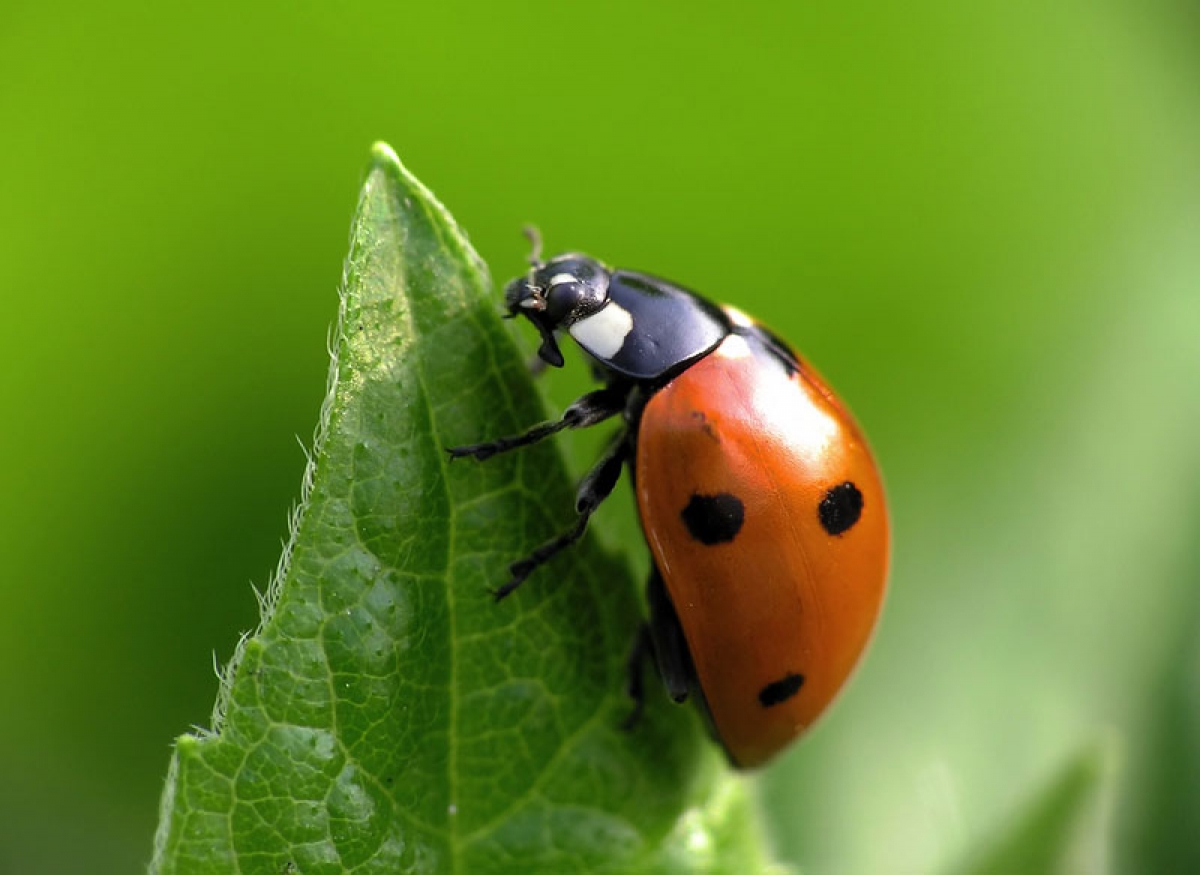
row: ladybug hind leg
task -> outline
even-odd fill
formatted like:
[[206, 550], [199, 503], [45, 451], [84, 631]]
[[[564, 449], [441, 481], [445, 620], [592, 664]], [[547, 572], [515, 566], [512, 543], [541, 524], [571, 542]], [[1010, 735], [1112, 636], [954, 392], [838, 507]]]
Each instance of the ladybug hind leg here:
[[575, 511], [580, 515], [575, 524], [565, 532], [540, 546], [527, 556], [511, 564], [509, 568], [511, 579], [493, 593], [497, 602], [510, 594], [524, 582], [533, 571], [580, 539], [584, 534], [591, 515], [611, 493], [619, 478], [622, 466], [629, 454], [630, 444], [627, 431], [623, 429], [600, 459], [582, 480], [578, 488]]
[[647, 599], [650, 617], [639, 629], [627, 662], [628, 678], [627, 692], [633, 703], [633, 709], [622, 725], [629, 730], [637, 724], [644, 710], [645, 694], [643, 678], [645, 661], [653, 659], [670, 699], [679, 704], [687, 699], [694, 680], [694, 667], [678, 617], [668, 595], [660, 572], [655, 566], [651, 571], [647, 585]]

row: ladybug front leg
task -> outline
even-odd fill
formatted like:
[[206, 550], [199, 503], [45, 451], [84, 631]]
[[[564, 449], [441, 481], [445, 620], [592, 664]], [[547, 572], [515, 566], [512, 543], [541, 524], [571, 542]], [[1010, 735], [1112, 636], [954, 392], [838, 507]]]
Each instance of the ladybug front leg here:
[[630, 451], [627, 431], [622, 430], [601, 458], [582, 480], [578, 489], [576, 501], [576, 512], [580, 515], [574, 526], [562, 534], [540, 546], [528, 556], [511, 564], [509, 570], [512, 578], [492, 594], [497, 601], [503, 599], [523, 583], [531, 573], [554, 556], [579, 540], [585, 532], [589, 518], [601, 503], [610, 495], [618, 480], [622, 466]]
[[610, 385], [582, 396], [569, 407], [560, 419], [539, 424], [519, 435], [503, 437], [492, 441], [446, 449], [452, 458], [471, 456], [480, 461], [487, 459], [494, 455], [538, 442], [564, 429], [586, 428], [599, 423], [623, 411], [629, 394], [628, 386]]

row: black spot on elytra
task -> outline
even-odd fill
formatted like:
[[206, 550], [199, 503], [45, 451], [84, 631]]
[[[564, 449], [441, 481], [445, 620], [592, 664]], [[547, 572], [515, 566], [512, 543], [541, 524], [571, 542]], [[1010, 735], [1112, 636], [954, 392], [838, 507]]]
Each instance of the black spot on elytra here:
[[698, 411], [692, 411], [691, 415], [692, 419], [696, 421], [706, 436], [718, 442], [721, 440], [716, 430], [714, 423], [708, 419], [705, 413]]
[[862, 494], [852, 482], [847, 481], [828, 490], [818, 507], [818, 514], [822, 527], [831, 535], [840, 535], [852, 527], [860, 518], [864, 503]]
[[691, 536], [704, 545], [715, 545], [732, 541], [740, 531], [744, 522], [744, 506], [741, 500], [729, 493], [722, 492], [714, 495], [693, 494], [688, 504], [681, 513], [681, 517]]
[[782, 678], [765, 685], [758, 695], [761, 706], [767, 708], [783, 703], [798, 693], [806, 678], [801, 674], [790, 672]]

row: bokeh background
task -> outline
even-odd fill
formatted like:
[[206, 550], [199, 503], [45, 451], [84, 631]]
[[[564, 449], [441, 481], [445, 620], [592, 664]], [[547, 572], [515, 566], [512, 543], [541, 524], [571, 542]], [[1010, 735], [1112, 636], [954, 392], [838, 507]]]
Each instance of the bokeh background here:
[[[674, 278], [764, 317], [823, 370], [864, 422], [887, 474], [895, 523], [893, 590], [875, 646], [855, 683], [823, 723], [762, 780], [763, 802], [781, 855], [813, 873], [943, 872], [995, 841], [1079, 754], [1103, 764], [1094, 813], [1101, 864], [1121, 873], [1200, 871], [1200, 79], [1200, 12], [1182, 0], [858, 3], [354, 4], [35, 4], [16, 1], [0, 8], [0, 695], [0, 872], [135, 872], [147, 861], [171, 738], [208, 718], [216, 687], [213, 665], [257, 619], [251, 584], [268, 580], [298, 483], [325, 382], [325, 347], [351, 214], [371, 141], [384, 138], [455, 213], [500, 281], [523, 266], [522, 222], [540, 222], [551, 249], [573, 248]], [[609, 538], [634, 531], [628, 500], [602, 518]], [[579, 368], [548, 383], [560, 403], [584, 384]]]

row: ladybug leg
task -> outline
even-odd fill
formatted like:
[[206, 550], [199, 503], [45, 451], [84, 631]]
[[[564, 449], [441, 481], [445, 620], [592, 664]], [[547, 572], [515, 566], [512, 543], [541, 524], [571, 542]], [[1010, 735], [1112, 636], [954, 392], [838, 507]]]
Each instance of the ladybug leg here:
[[532, 572], [556, 555], [576, 542], [583, 536], [590, 516], [611, 493], [617, 482], [624, 462], [630, 449], [627, 433], [623, 429], [602, 457], [585, 476], [579, 485], [576, 502], [576, 510], [579, 516], [575, 524], [567, 531], [537, 548], [526, 557], [511, 564], [509, 568], [511, 579], [493, 593], [496, 600], [501, 600], [521, 585]]
[[487, 459], [494, 455], [536, 443], [564, 429], [571, 428], [585, 428], [599, 423], [623, 411], [629, 391], [627, 386], [607, 386], [583, 396], [569, 406], [560, 419], [539, 424], [522, 434], [504, 437], [488, 442], [446, 449], [452, 458], [471, 456], [480, 461]]
[[677, 703], [682, 703], [687, 699], [694, 672], [691, 658], [679, 619], [669, 597], [659, 570], [655, 567], [651, 572], [647, 586], [647, 599], [650, 613], [649, 630], [653, 642], [655, 658], [659, 673], [671, 699]]
[[680, 704], [687, 699], [694, 672], [682, 629], [659, 572], [655, 566], [651, 572], [647, 586], [650, 620], [640, 626], [627, 660], [628, 683], [627, 694], [633, 702], [633, 709], [623, 722], [622, 727], [628, 730], [634, 728], [641, 718], [645, 706], [644, 665], [648, 659], [653, 660], [672, 700]]

